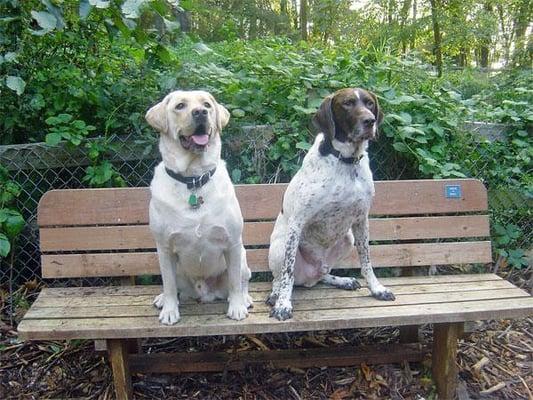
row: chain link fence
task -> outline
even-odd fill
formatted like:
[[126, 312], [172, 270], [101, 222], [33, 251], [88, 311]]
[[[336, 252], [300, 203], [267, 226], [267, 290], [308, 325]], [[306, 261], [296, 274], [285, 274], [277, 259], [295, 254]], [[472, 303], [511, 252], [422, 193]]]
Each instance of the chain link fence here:
[[[18, 205], [27, 223], [15, 246], [14, 262], [11, 267], [9, 260], [0, 260], [0, 286], [12, 290], [23, 283], [34, 280], [41, 283], [40, 256], [36, 216], [39, 199], [47, 191], [52, 189], [81, 188], [88, 187], [83, 180], [86, 167], [91, 164], [83, 149], [71, 149], [63, 145], [51, 147], [41, 143], [0, 147], [0, 164], [7, 168], [11, 178], [22, 187]], [[266, 153], [278, 127], [256, 126], [252, 127], [242, 127], [238, 130], [224, 135], [224, 157], [228, 163], [228, 169], [233, 176], [236, 170], [246, 169], [249, 174], [264, 182], [287, 181], [287, 177], [267, 163]], [[509, 183], [503, 182], [499, 185], [489, 185], [489, 196], [493, 222], [511, 228], [510, 235], [509, 249], [522, 251], [524, 259], [530, 260], [533, 235], [532, 208], [532, 198], [523, 191]], [[115, 151], [109, 159], [124, 179], [128, 186], [149, 186], [154, 168], [159, 161], [159, 155], [155, 141], [140, 140], [133, 135], [113, 137]], [[391, 141], [383, 135], [380, 140], [371, 144], [369, 152], [375, 180], [416, 178], [420, 176], [415, 167], [406, 162], [392, 147]], [[472, 134], [465, 138], [465, 152], [472, 152], [472, 162], [469, 168], [472, 177], [480, 178], [487, 184], [487, 160], [473, 155], [479, 147], [479, 138], [486, 139], [483, 135]], [[104, 284], [106, 279], [78, 280], [79, 283]], [[504, 268], [506, 257], [496, 257], [497, 261], [495, 268]], [[47, 281], [47, 285], [64, 284], [64, 281]], [[503, 240], [500, 234], [495, 233], [492, 239]], [[502, 140], [497, 135], [490, 140]], [[241, 180], [246, 179], [245, 172]]]

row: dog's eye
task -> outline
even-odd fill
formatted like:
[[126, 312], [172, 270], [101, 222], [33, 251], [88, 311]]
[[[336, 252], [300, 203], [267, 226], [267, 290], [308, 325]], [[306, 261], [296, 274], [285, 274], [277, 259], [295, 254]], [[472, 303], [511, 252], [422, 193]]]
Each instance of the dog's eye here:
[[369, 108], [373, 108], [374, 106], [374, 102], [370, 100], [366, 101], [366, 106]]
[[205, 102], [204, 105], [206, 108], [211, 108], [211, 104], [207, 102]]
[[185, 106], [185, 104], [183, 103], [178, 103], [175, 108], [178, 110], [180, 110], [184, 108]]
[[355, 105], [355, 100], [353, 99], [349, 99], [345, 101], [344, 101], [343, 105], [347, 106], [351, 106]]

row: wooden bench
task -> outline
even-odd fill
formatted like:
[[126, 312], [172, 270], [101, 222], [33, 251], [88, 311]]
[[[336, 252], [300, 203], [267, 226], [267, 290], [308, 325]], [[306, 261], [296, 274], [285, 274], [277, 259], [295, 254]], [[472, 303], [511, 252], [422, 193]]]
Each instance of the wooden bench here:
[[[432, 357], [433, 375], [441, 399], [452, 399], [455, 389], [457, 340], [465, 321], [522, 317], [533, 314], [533, 297], [493, 274], [469, 274], [463, 275], [384, 277], [381, 281], [394, 290], [396, 302], [381, 302], [370, 297], [367, 289], [348, 291], [321, 286], [310, 289], [297, 288], [294, 293], [294, 318], [283, 323], [269, 317], [269, 309], [264, 302], [270, 289], [270, 282], [252, 282], [250, 290], [256, 305], [247, 319], [237, 322], [225, 317], [226, 303], [221, 301], [209, 304], [182, 303], [180, 307], [182, 318], [175, 326], [163, 326], [157, 320], [158, 311], [151, 304], [154, 296], [162, 289], [158, 286], [127, 286], [44, 288], [17, 328], [22, 338], [27, 340], [102, 339], [106, 341], [114, 376], [115, 389], [119, 399], [132, 398], [131, 374], [138, 372], [189, 372], [239, 369], [251, 364], [266, 363], [274, 367], [346, 366], [362, 363], [414, 361], [421, 359], [427, 350], [419, 344], [396, 344], [385, 351], [382, 346], [357, 348], [260, 351], [231, 354], [139, 354], [135, 349], [136, 338], [233, 335], [391, 326], [411, 326], [433, 322], [434, 336]], [[434, 265], [483, 264], [492, 262], [486, 190], [478, 180], [459, 180], [376, 181], [376, 194], [370, 220], [371, 256], [374, 267], [410, 267]], [[45, 193], [39, 204], [38, 218], [42, 256], [43, 278], [120, 277], [127, 281], [134, 276], [160, 273], [154, 243], [147, 225], [149, 192], [147, 188], [56, 190]], [[267, 256], [269, 239], [286, 184], [242, 185], [236, 188], [245, 221], [244, 237], [249, 265], [254, 272], [267, 271]], [[356, 252], [340, 268], [357, 267]]]

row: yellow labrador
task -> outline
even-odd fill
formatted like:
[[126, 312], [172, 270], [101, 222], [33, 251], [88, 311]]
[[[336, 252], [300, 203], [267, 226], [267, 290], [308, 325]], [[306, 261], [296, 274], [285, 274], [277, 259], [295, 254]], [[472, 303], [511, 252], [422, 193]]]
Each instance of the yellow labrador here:
[[163, 160], [155, 169], [154, 177], [151, 183], [151, 198], [149, 212], [150, 228], [155, 238], [163, 283], [163, 293], [155, 298], [154, 305], [161, 309], [159, 321], [167, 325], [175, 324], [180, 319], [178, 293], [180, 298], [193, 298], [202, 301], [211, 301], [215, 299], [227, 299], [229, 303], [227, 314], [231, 319], [240, 320], [246, 317], [252, 301], [248, 293], [248, 283], [251, 273], [247, 265], [245, 251], [242, 242], [243, 219], [233, 186], [221, 155], [221, 130], [229, 122], [229, 112], [208, 93], [203, 91], [173, 91], [146, 113], [146, 121], [161, 133], [159, 147]]

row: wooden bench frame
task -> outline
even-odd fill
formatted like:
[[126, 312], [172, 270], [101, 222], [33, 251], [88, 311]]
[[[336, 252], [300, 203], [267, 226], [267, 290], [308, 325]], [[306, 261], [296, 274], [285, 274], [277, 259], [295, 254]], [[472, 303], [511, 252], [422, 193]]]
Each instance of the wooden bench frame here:
[[[381, 279], [396, 292], [396, 302], [380, 302], [369, 296], [368, 290], [348, 291], [320, 286], [311, 289], [297, 288], [294, 293], [294, 318], [283, 323], [268, 317], [268, 307], [263, 303], [270, 288], [269, 282], [253, 282], [249, 287], [256, 304], [247, 320], [236, 322], [225, 318], [226, 302], [219, 301], [209, 304], [181, 303], [182, 320], [172, 327], [160, 325], [150, 300], [161, 290], [158, 286], [117, 286], [94, 288], [44, 288], [18, 327], [21, 338], [31, 340], [91, 339], [105, 341], [112, 367], [117, 399], [132, 399], [131, 374], [138, 372], [191, 372], [241, 369], [250, 364], [266, 364], [276, 367], [346, 366], [367, 363], [420, 361], [429, 350], [416, 342], [417, 327], [424, 323], [433, 323], [434, 335], [432, 355], [433, 376], [441, 399], [452, 399], [455, 393], [457, 340], [466, 321], [483, 319], [523, 317], [533, 314], [533, 297], [493, 274], [474, 275], [410, 276]], [[376, 182], [376, 194], [370, 219], [371, 255], [374, 267], [401, 267], [404, 272], [417, 266], [491, 263], [491, 252], [486, 189], [477, 179], [429, 180]], [[45, 194], [39, 204], [38, 217], [43, 278], [119, 277], [124, 285], [133, 282], [136, 275], [159, 274], [154, 242], [147, 226], [149, 194], [148, 188], [54, 190]], [[390, 326], [401, 326], [400, 344], [390, 345], [385, 353], [382, 345], [359, 348], [257, 351], [234, 354], [140, 354], [139, 338], [154, 337], [228, 335]], [[236, 189], [245, 221], [243, 237], [249, 265], [254, 272], [267, 271], [268, 242], [286, 184], [268, 185], [239, 185]], [[353, 268], [359, 266], [355, 252], [339, 268]]]

